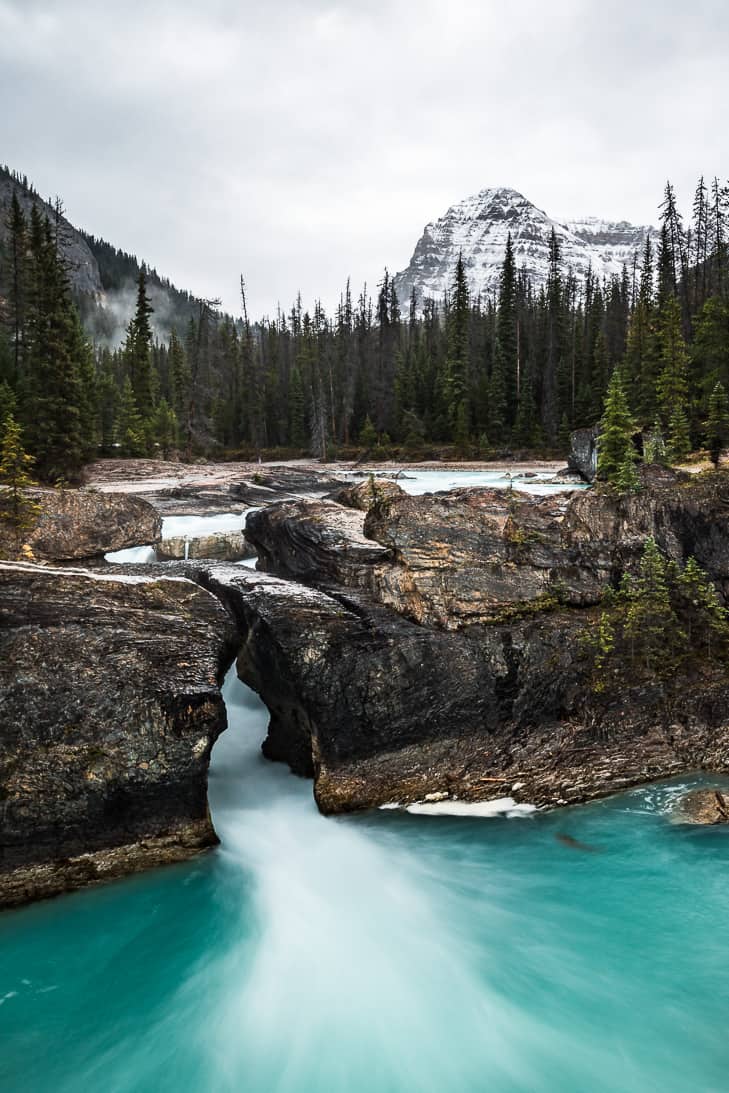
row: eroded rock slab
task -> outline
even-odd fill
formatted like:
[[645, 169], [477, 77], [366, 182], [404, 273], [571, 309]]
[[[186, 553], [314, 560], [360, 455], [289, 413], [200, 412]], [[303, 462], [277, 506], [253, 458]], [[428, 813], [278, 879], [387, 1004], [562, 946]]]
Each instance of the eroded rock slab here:
[[728, 686], [723, 673], [668, 695], [659, 686], [603, 705], [595, 702], [589, 687], [590, 661], [584, 638], [595, 628], [595, 610], [552, 611], [502, 625], [478, 626], [455, 632], [416, 624], [383, 607], [365, 593], [340, 590], [326, 592], [234, 567], [217, 566], [198, 571], [198, 579], [228, 603], [246, 637], [237, 663], [240, 677], [260, 693], [272, 716], [263, 750], [269, 758], [285, 761], [298, 774], [315, 777], [315, 797], [323, 813], [423, 800], [432, 793], [448, 799], [483, 800], [507, 796], [541, 805], [576, 803], [639, 783], [704, 766], [717, 771], [729, 769]]
[[28, 551], [35, 560], [55, 562], [83, 560], [102, 556], [106, 553], [141, 545], [153, 544], [161, 538], [161, 519], [154, 507], [141, 498], [124, 494], [104, 494], [90, 490], [29, 490], [29, 498], [39, 506], [34, 528], [24, 533], [19, 544], [8, 525], [0, 521], [0, 557], [11, 558]]
[[368, 500], [366, 483], [362, 495], [342, 490], [336, 497], [357, 507], [348, 510], [332, 501], [282, 503], [250, 516], [245, 533], [258, 551], [261, 568], [278, 575], [325, 586], [334, 582], [348, 588], [365, 589], [384, 605], [424, 625], [455, 629], [477, 624], [499, 622], [549, 606], [593, 607], [620, 573], [637, 568], [647, 538], [652, 535], [666, 556], [683, 564], [692, 554], [729, 598], [729, 475], [723, 472], [697, 476], [679, 475], [664, 468], [643, 468], [641, 493], [621, 497], [607, 488], [536, 498], [501, 490], [468, 489], [418, 496], [395, 492], [369, 506], [362, 520], [362, 508]]
[[242, 532], [229, 531], [194, 537], [178, 536], [165, 539], [159, 544], [156, 551], [158, 559], [169, 560], [204, 559], [226, 561], [236, 561], [255, 557], [255, 551]]
[[0, 907], [55, 894], [109, 876], [188, 857], [216, 841], [207, 806], [207, 771], [211, 746], [225, 725], [225, 711], [217, 681], [235, 643], [229, 614], [214, 597], [190, 580], [126, 576], [7, 563], [0, 567]]

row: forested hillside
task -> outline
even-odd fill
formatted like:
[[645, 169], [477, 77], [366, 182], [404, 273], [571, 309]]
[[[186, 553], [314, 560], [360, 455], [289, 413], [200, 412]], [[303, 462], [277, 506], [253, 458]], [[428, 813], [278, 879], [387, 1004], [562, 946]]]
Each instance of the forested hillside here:
[[640, 259], [606, 281], [588, 275], [582, 288], [563, 262], [558, 239], [551, 235], [548, 282], [536, 291], [507, 246], [497, 291], [489, 298], [471, 299], [460, 259], [446, 300], [426, 300], [423, 308], [397, 298], [393, 280], [386, 271], [374, 296], [345, 288], [334, 314], [296, 302], [288, 313], [260, 322], [238, 319], [219, 314], [214, 304], [177, 293], [172, 335], [162, 338], [155, 326], [155, 278], [132, 257], [87, 237], [106, 287], [136, 274], [132, 315], [118, 348], [84, 338], [56, 224], [33, 206], [28, 216], [16, 195], [7, 213], [2, 278], [4, 301], [0, 339], [0, 416], [11, 411], [23, 427], [23, 439], [43, 477], [73, 476], [83, 460], [99, 454], [251, 455], [276, 448], [321, 456], [354, 446], [422, 453], [430, 445], [450, 445], [455, 454], [483, 456], [508, 449], [566, 451], [570, 429], [599, 421], [612, 376], [612, 403], [620, 403], [622, 437], [641, 427], [650, 432], [653, 455], [677, 460], [699, 445], [723, 443], [725, 390], [729, 387], [729, 193], [717, 180], [708, 187], [701, 181], [696, 190], [690, 221], [683, 221], [672, 186], [665, 188], [657, 246], [648, 239]]

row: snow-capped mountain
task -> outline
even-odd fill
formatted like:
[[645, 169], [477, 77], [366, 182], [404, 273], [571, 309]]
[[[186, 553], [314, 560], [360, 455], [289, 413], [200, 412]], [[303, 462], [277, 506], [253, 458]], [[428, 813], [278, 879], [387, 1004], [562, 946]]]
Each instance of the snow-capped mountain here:
[[414, 288], [420, 305], [425, 297], [441, 298], [451, 284], [458, 255], [462, 253], [472, 294], [485, 296], [497, 287], [508, 236], [511, 232], [517, 269], [524, 267], [536, 288], [547, 281], [550, 234], [553, 228], [560, 243], [564, 268], [571, 268], [579, 283], [583, 281], [589, 266], [599, 278], [621, 273], [624, 264], [631, 268], [636, 252], [640, 255], [647, 235], [654, 230], [648, 226], [634, 226], [625, 221], [615, 223], [591, 217], [560, 221], [551, 218], [516, 191], [506, 188], [486, 189], [453, 206], [439, 219], [426, 226], [407, 268], [395, 276], [398, 298], [404, 305]]

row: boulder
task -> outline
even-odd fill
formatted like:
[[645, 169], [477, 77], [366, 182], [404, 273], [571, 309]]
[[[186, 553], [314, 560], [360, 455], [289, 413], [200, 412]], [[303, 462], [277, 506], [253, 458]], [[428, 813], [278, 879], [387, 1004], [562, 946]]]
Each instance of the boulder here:
[[597, 424], [589, 428], [584, 428], [573, 431], [570, 436], [570, 449], [567, 459], [569, 469], [580, 476], [584, 481], [593, 482], [597, 473], [597, 464], [599, 425]]
[[672, 816], [673, 822], [682, 824], [713, 825], [729, 823], [729, 794], [717, 788], [700, 788], [691, 791], [684, 795], [675, 806]]
[[245, 534], [258, 556], [258, 568], [304, 581], [338, 582], [348, 586], [366, 585], [371, 576], [371, 566], [389, 557], [388, 549], [364, 535], [365, 513], [359, 509], [348, 508], [329, 500], [281, 502], [250, 513], [246, 520]]
[[161, 537], [161, 519], [156, 510], [146, 501], [138, 497], [119, 493], [105, 494], [90, 490], [29, 490], [29, 497], [39, 508], [34, 527], [23, 535], [23, 550], [19, 551], [11, 528], [0, 521], [0, 557], [14, 558], [20, 553], [41, 561], [61, 562], [101, 557], [106, 553], [141, 545], [155, 544]]
[[0, 906], [10, 906], [153, 865], [184, 859], [217, 842], [207, 808], [207, 771], [211, 746], [227, 722], [218, 683], [227, 658], [233, 655], [234, 633], [228, 614], [213, 596], [188, 579], [133, 576], [0, 562], [0, 800], [3, 806], [0, 833]]
[[163, 560], [200, 559], [207, 559], [225, 561], [239, 561], [255, 556], [255, 551], [242, 532], [229, 531], [196, 537], [177, 536], [162, 540], [158, 545], [156, 551], [158, 558]]
[[384, 478], [370, 477], [354, 485], [344, 487], [333, 494], [331, 499], [346, 507], [358, 509], [367, 512], [376, 505], [404, 496], [404, 492], [397, 482]]

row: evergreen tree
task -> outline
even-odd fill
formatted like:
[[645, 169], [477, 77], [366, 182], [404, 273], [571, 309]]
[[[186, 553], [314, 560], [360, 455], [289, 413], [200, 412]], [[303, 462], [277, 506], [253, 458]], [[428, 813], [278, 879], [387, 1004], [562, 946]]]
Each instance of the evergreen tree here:
[[142, 265], [139, 271], [135, 314], [128, 327], [124, 353], [137, 407], [143, 418], [151, 416], [154, 402], [154, 384], [152, 374], [152, 333], [150, 319], [153, 312], [147, 293], [147, 278], [146, 267]]
[[378, 442], [378, 438], [377, 431], [368, 415], [360, 432], [359, 439], [360, 444], [366, 449], [372, 449]]
[[39, 507], [25, 492], [34, 484], [30, 474], [33, 464], [33, 458], [26, 453], [22, 443], [21, 428], [9, 412], [0, 424], [0, 521], [10, 528], [15, 548], [15, 553], [19, 553], [25, 534], [35, 526]]
[[461, 444], [467, 441], [470, 422], [469, 391], [469, 331], [470, 311], [469, 292], [462, 255], [459, 255], [454, 277], [452, 297], [448, 311], [447, 326], [448, 349], [445, 365], [445, 372], [448, 412], [453, 437], [458, 432], [458, 440]]
[[615, 477], [614, 484], [620, 494], [639, 492], [640, 487], [640, 481], [636, 469], [634, 452], [627, 451], [623, 461]]
[[40, 476], [45, 480], [65, 480], [75, 478], [83, 462], [85, 447], [82, 435], [81, 414], [82, 391], [78, 356], [82, 342], [77, 313], [72, 301], [67, 273], [57, 252], [55, 239], [48, 219], [42, 220], [35, 206], [31, 214], [30, 246], [32, 259], [32, 277], [26, 328], [28, 343], [27, 376], [23, 399], [26, 436]]
[[157, 405], [152, 422], [152, 430], [155, 444], [159, 447], [161, 456], [166, 459], [176, 447], [178, 442], [178, 427], [176, 415], [166, 399], [162, 398]]
[[122, 388], [116, 423], [116, 443], [119, 449], [119, 454], [126, 457], [139, 457], [146, 453], [147, 441], [145, 435], [144, 422], [138, 410], [131, 381], [128, 375]]
[[634, 425], [628, 404], [620, 372], [617, 368], [613, 373], [608, 388], [604, 413], [600, 426], [597, 471], [598, 478], [614, 485], [618, 485], [618, 481], [625, 473], [626, 462], [634, 458], [634, 448], [632, 440]]
[[698, 647], [700, 642], [705, 642], [708, 658], [712, 656], [712, 646], [715, 651], [722, 645], [725, 649], [729, 636], [729, 621], [726, 609], [721, 604], [717, 591], [705, 572], [691, 556], [677, 578], [677, 608], [690, 647]]
[[[512, 425], [516, 416], [520, 384], [518, 350], [517, 283], [516, 268], [511, 233], [508, 233], [504, 260], [500, 275], [498, 304], [496, 326], [496, 346], [494, 370], [498, 377], [496, 385], [491, 385], [496, 387], [496, 396], [500, 405], [499, 412], [503, 417], [503, 421], [499, 423], [502, 427]], [[492, 419], [496, 420], [496, 412], [492, 412]]]
[[295, 366], [292, 371], [289, 389], [289, 435], [291, 445], [296, 448], [306, 448], [307, 436], [304, 387], [299, 369]]
[[721, 452], [729, 442], [729, 401], [726, 390], [721, 382], [717, 382], [714, 387], [709, 400], [709, 412], [706, 424], [706, 438], [710, 453], [710, 457], [715, 467], [718, 465]]
[[653, 538], [646, 541], [638, 576], [630, 587], [625, 625], [625, 635], [631, 643], [634, 656], [641, 661], [646, 670], [666, 669], [670, 663], [673, 646], [680, 644], [684, 636], [670, 598], [665, 560]]

